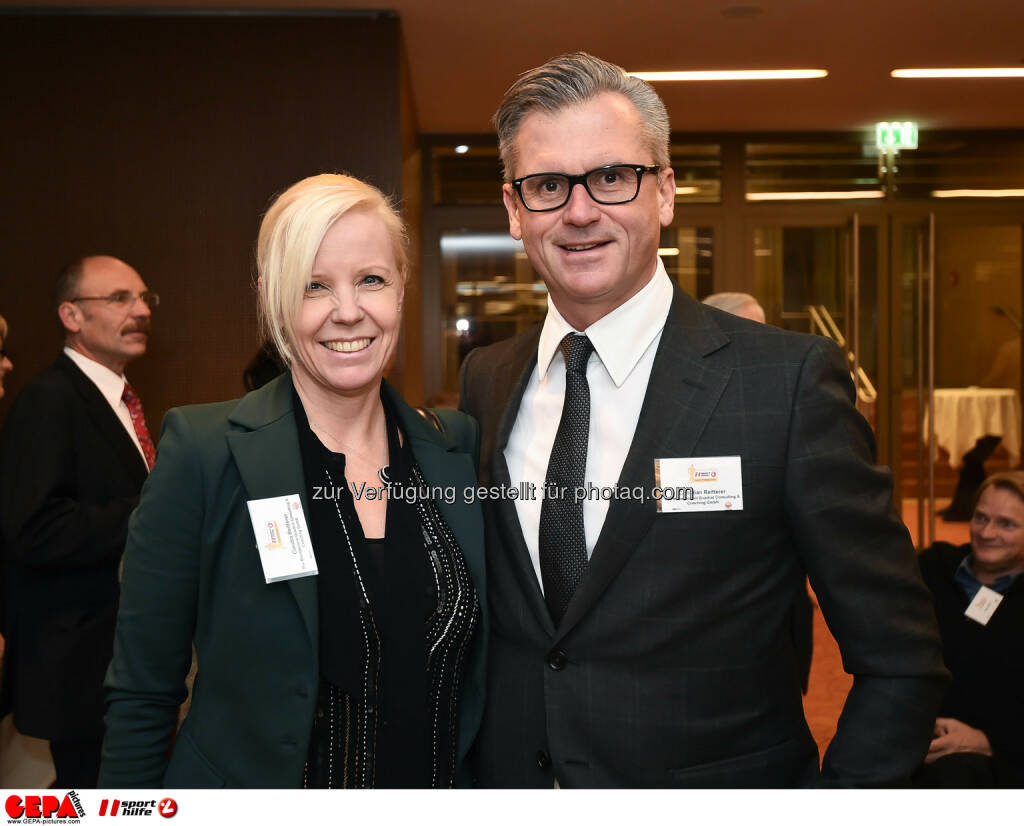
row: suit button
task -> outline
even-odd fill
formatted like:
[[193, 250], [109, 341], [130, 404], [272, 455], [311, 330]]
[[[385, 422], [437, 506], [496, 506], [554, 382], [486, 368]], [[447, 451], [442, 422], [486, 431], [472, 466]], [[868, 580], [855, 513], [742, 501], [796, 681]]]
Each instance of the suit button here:
[[555, 649], [549, 652], [547, 656], [547, 663], [552, 670], [556, 671], [560, 671], [564, 669], [567, 663], [567, 656], [563, 651]]
[[549, 754], [544, 750], [542, 749], [537, 751], [536, 758], [538, 768], [546, 772], [551, 766], [551, 759]]

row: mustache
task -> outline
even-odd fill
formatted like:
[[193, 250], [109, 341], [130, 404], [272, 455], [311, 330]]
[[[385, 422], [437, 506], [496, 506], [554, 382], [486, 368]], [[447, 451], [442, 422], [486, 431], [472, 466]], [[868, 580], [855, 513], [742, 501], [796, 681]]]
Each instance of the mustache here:
[[129, 325], [128, 325], [122, 329], [122, 334], [125, 334], [137, 332], [148, 334], [150, 333], [151, 322], [147, 319], [141, 319]]

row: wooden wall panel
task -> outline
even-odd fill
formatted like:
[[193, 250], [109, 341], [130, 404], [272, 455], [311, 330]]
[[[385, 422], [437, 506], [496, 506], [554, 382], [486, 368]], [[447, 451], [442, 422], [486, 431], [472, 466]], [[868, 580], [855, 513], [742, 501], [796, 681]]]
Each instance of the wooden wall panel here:
[[15, 363], [0, 418], [21, 385], [55, 358], [61, 344], [51, 298], [53, 279], [61, 264], [83, 253], [108, 253], [130, 262], [163, 300], [154, 318], [149, 354], [126, 369], [143, 400], [151, 429], [156, 429], [169, 406], [231, 398], [243, 392], [241, 372], [258, 345], [253, 281], [255, 241], [260, 218], [273, 194], [308, 174], [347, 170], [402, 198], [402, 172], [399, 25], [389, 13], [358, 16], [0, 15], [0, 90], [6, 127], [0, 133], [2, 168], [0, 311], [11, 323], [10, 350]]

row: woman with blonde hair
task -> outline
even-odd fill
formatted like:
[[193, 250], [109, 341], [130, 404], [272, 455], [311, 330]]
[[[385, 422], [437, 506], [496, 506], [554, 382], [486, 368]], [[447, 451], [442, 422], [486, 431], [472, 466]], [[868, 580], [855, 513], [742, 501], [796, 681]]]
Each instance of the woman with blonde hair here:
[[[479, 506], [438, 493], [473, 486], [480, 433], [474, 420], [453, 411], [438, 411], [434, 424], [407, 405], [383, 377], [396, 352], [407, 273], [406, 241], [400, 219], [379, 190], [348, 176], [320, 175], [300, 181], [278, 197], [262, 220], [257, 253], [260, 306], [267, 333], [288, 368], [282, 376], [237, 401], [172, 410], [166, 417], [157, 462], [130, 523], [114, 658], [107, 676], [108, 711], [101, 784], [119, 787], [442, 787], [465, 781], [464, 760], [480, 721], [483, 695], [484, 613], [483, 530]], [[171, 746], [194, 644], [197, 668], [190, 711]]]

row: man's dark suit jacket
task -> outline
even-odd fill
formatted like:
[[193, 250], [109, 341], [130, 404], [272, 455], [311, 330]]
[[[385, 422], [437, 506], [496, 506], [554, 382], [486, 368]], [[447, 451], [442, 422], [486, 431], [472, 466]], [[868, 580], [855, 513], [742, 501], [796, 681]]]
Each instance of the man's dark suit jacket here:
[[[676, 290], [619, 486], [653, 488], [655, 458], [739, 455], [742, 463], [743, 511], [657, 514], [655, 501], [614, 499], [582, 580], [557, 629], [551, 622], [511, 500], [485, 501], [491, 629], [486, 712], [476, 747], [477, 782], [485, 786], [629, 787], [750, 787], [901, 783], [925, 755], [945, 679], [933, 608], [919, 575], [908, 535], [891, 507], [891, 477], [874, 465], [870, 427], [852, 406], [852, 385], [838, 349], [827, 339], [782, 331], [707, 308]], [[806, 570], [855, 682], [819, 777], [817, 750], [804, 719], [790, 627], [790, 609]], [[482, 423], [481, 484], [506, 484], [510, 478], [503, 454], [536, 359], [538, 328], [468, 355], [462, 374], [462, 406]]]
[[6, 549], [7, 641], [3, 680], [4, 706], [13, 706], [15, 727], [24, 734], [52, 740], [99, 740], [103, 734], [103, 678], [111, 657], [119, 593], [118, 568], [125, 544], [128, 519], [147, 474], [146, 464], [127, 431], [97, 387], [64, 353], [24, 388], [9, 412], [0, 441], [0, 516]]

